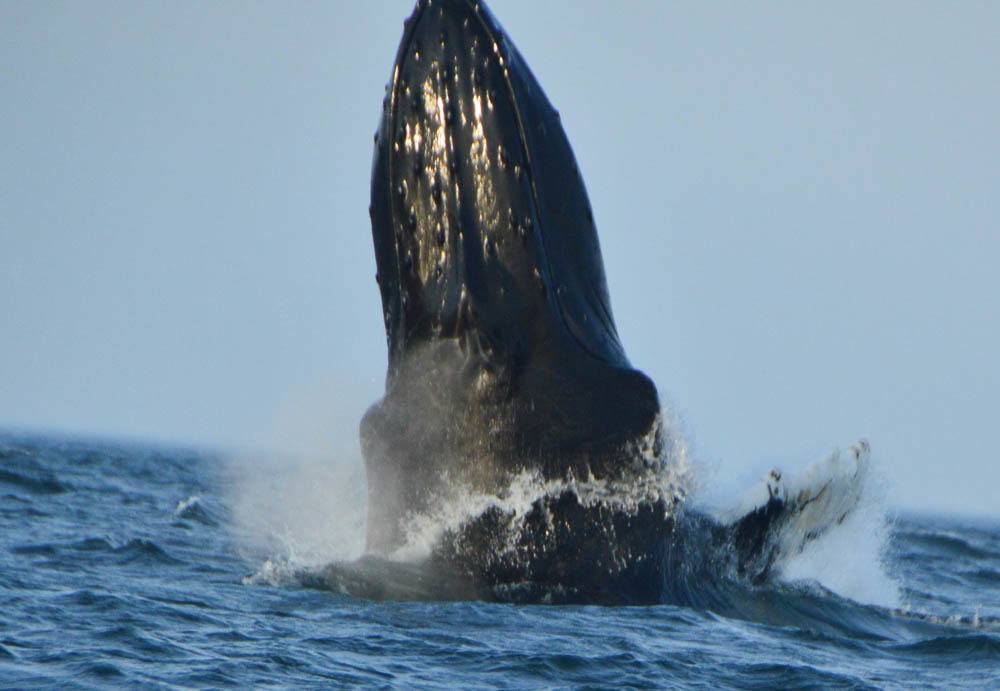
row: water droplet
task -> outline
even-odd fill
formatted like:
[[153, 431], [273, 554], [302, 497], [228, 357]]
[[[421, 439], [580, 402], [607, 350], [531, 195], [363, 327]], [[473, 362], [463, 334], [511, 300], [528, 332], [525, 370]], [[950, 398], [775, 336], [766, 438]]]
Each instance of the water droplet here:
[[405, 200], [407, 198], [408, 190], [406, 180], [401, 181], [397, 187], [397, 193], [401, 200]]
[[537, 267], [536, 267], [533, 272], [534, 279], [539, 287], [540, 292], [544, 299], [547, 294], [547, 288], [543, 279]]
[[445, 242], [446, 237], [444, 227], [442, 223], [438, 222], [436, 228], [436, 236], [435, 238], [438, 246], [443, 246]]

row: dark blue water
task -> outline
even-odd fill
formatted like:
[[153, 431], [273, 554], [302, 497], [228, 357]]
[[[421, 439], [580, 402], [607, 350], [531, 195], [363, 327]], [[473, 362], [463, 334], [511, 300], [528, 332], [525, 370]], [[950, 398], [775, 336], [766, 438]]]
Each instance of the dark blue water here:
[[[372, 592], [372, 582], [311, 578], [290, 570], [282, 578], [269, 578], [265, 547], [248, 547], [246, 522], [233, 519], [243, 498], [230, 491], [250, 469], [195, 451], [6, 435], [0, 445], [0, 686], [142, 687], [521, 686], [881, 687], [1000, 686], [1000, 524], [929, 516], [896, 518], [890, 527], [883, 566], [874, 565], [865, 583], [851, 585], [837, 569], [864, 572], [851, 545], [864, 543], [865, 535], [842, 535], [798, 571], [820, 573], [820, 581], [791, 579], [756, 588], [736, 584], [706, 601], [704, 608], [673, 606], [617, 608], [446, 602], [371, 601], [356, 595]], [[862, 604], [833, 593], [828, 584], [877, 602], [894, 588], [898, 603]], [[406, 580], [407, 569], [360, 577]], [[278, 504], [260, 504], [264, 524]], [[295, 501], [275, 485], [274, 502]], [[290, 535], [309, 528], [284, 521]], [[331, 529], [324, 521], [334, 512], [310, 527], [320, 532]], [[323, 496], [327, 489], [313, 481], [312, 496]], [[341, 528], [353, 532], [360, 523], [348, 520]]]

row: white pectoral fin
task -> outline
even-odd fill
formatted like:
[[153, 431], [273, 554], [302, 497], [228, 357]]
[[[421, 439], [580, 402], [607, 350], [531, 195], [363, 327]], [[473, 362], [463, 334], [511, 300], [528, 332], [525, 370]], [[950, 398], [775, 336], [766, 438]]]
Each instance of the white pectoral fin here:
[[845, 520], [858, 505], [865, 491], [871, 446], [863, 440], [851, 446], [845, 455], [836, 449], [825, 458], [813, 464], [800, 474], [790, 476], [777, 469], [773, 470], [748, 494], [740, 511], [728, 514], [736, 518], [727, 521], [740, 572], [756, 579], [764, 578], [785, 559], [799, 553], [805, 546]]

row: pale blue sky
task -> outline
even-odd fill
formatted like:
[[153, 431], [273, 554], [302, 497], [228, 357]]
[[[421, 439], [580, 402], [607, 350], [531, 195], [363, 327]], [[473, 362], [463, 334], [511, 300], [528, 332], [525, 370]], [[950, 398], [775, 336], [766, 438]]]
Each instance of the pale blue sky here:
[[[491, 5], [561, 112], [592, 197], [620, 334], [634, 364], [648, 372], [681, 416], [701, 458], [720, 484], [746, 485], [774, 464], [799, 468], [830, 449], [867, 436], [898, 505], [999, 514], [1000, 469], [994, 438], [1000, 390], [1000, 90], [1000, 5], [992, 2], [776, 3], [667, 3], [495, 0]], [[18, 2], [6, 0], [0, 14], [0, 425], [241, 446], [268, 444], [277, 429], [353, 441], [358, 417], [381, 393], [385, 351], [367, 211], [372, 135], [408, 2]]]

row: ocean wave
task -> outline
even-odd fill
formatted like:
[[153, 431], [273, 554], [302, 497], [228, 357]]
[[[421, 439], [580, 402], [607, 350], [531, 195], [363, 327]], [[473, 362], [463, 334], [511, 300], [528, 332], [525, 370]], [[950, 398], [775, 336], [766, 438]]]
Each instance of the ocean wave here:
[[899, 538], [910, 544], [923, 548], [938, 556], [959, 557], [977, 560], [989, 558], [1000, 558], [1000, 554], [978, 547], [962, 537], [949, 532], [931, 531], [903, 531], [899, 532]]
[[878, 689], [879, 687], [865, 682], [862, 678], [810, 665], [800, 665], [773, 663], [752, 663], [739, 666], [731, 672], [731, 679], [734, 685], [748, 689], [802, 688], [849, 689]]
[[929, 658], [947, 658], [949, 662], [955, 662], [971, 660], [984, 661], [1000, 660], [1000, 636], [983, 633], [936, 637], [909, 643], [891, 646], [892, 650], [899, 654], [908, 654], [917, 655], [924, 659]]
[[119, 544], [106, 537], [88, 537], [70, 542], [31, 543], [11, 546], [11, 553], [24, 556], [45, 556], [57, 559], [64, 554], [73, 563], [78, 563], [81, 558], [101, 560], [107, 558], [111, 558], [120, 565], [139, 564], [177, 565], [183, 562], [169, 554], [164, 548], [152, 540], [144, 538], [134, 538]]
[[178, 502], [173, 514], [175, 518], [185, 521], [192, 521], [210, 527], [215, 527], [219, 525], [219, 521], [211, 510], [206, 507], [201, 497], [197, 495], [193, 495], [182, 501]]
[[20, 472], [9, 467], [0, 469], [0, 482], [28, 492], [32, 494], [45, 495], [64, 493], [73, 489], [70, 485], [59, 480], [55, 475], [40, 468], [31, 468], [21, 463]]
[[112, 552], [122, 564], [167, 565], [176, 565], [183, 564], [183, 561], [172, 556], [162, 547], [153, 540], [142, 538], [129, 539], [124, 545], [113, 548]]

